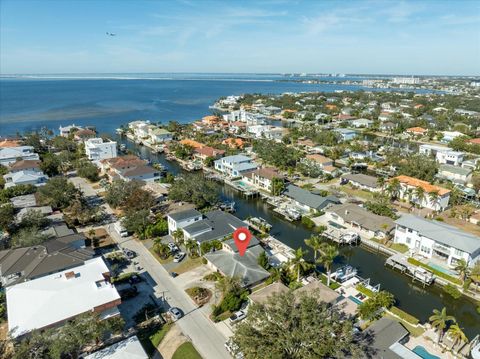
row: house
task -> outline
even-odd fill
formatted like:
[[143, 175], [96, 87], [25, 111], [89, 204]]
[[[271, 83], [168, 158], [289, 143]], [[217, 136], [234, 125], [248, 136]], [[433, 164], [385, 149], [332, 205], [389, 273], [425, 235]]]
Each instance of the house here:
[[391, 121], [392, 119], [392, 114], [388, 112], [381, 112], [379, 116], [378, 115], [378, 120], [381, 122]]
[[222, 243], [222, 249], [204, 255], [204, 258], [208, 261], [207, 265], [214, 270], [219, 272], [224, 276], [240, 278], [241, 283], [243, 287], [252, 287], [266, 280], [271, 274], [258, 264], [258, 258], [264, 251], [255, 237], [252, 237], [243, 256], [240, 255], [233, 239], [230, 239]]
[[397, 127], [395, 123], [388, 121], [384, 122], [382, 122], [379, 127], [380, 130], [384, 132], [390, 132], [394, 131], [396, 127]]
[[152, 167], [147, 165], [145, 161], [133, 155], [128, 155], [101, 160], [99, 164], [101, 168], [108, 176], [110, 180], [114, 180], [118, 179], [126, 181], [138, 180], [147, 182], [159, 180], [161, 177], [161, 172]]
[[222, 144], [229, 146], [231, 148], [236, 148], [241, 149], [243, 148], [245, 143], [243, 142], [245, 141], [240, 138], [228, 138], [223, 141], [222, 140]]
[[11, 173], [15, 173], [20, 171], [41, 172], [42, 172], [40, 168], [41, 162], [42, 161], [36, 160], [20, 160], [10, 164], [9, 168], [9, 172]]
[[220, 210], [214, 210], [204, 214], [200, 220], [182, 227], [185, 239], [194, 239], [199, 245], [204, 242], [215, 240], [222, 240], [226, 237], [231, 235], [238, 228], [246, 226], [244, 222], [231, 214]]
[[238, 121], [234, 121], [230, 123], [229, 122], [229, 127], [228, 131], [231, 133], [238, 134], [245, 131], [247, 127], [247, 124], [244, 122]]
[[471, 139], [467, 140], [467, 143], [474, 145], [480, 145], [480, 138], [473, 138], [475, 139]]
[[379, 185], [377, 177], [367, 175], [363, 174], [359, 174], [347, 173], [349, 174], [342, 175], [342, 179], [346, 180], [354, 187], [358, 188], [372, 192], [379, 192], [382, 190], [382, 186]]
[[268, 192], [272, 192], [273, 179], [277, 178], [283, 180], [283, 176], [276, 168], [272, 167], [264, 167], [255, 170], [251, 172], [247, 172], [244, 176], [245, 179], [257, 187], [264, 190]]
[[340, 203], [339, 199], [334, 196], [327, 196], [325, 197], [314, 194], [306, 190], [291, 184], [288, 184], [283, 194], [283, 195], [293, 200], [296, 205], [306, 211], [319, 211], [323, 210], [332, 204], [336, 204]]
[[349, 141], [353, 139], [357, 136], [357, 132], [354, 130], [342, 128], [338, 128], [333, 130], [338, 133], [343, 141]]
[[29, 195], [16, 196], [11, 198], [10, 201], [15, 209], [21, 209], [25, 208], [36, 207], [39, 203], [39, 202], [36, 197], [35, 194], [27, 194]]
[[356, 119], [357, 118], [348, 114], [339, 114], [333, 118], [334, 122], [351, 121]]
[[145, 139], [149, 138], [149, 135], [150, 121], [146, 121], [139, 120], [131, 122], [128, 125], [130, 131], [136, 139]]
[[82, 265], [57, 273], [7, 287], [6, 292], [8, 320], [8, 328], [13, 338], [18, 338], [36, 329], [40, 330], [63, 325], [67, 321], [85, 313], [96, 313], [103, 319], [119, 315], [117, 306], [122, 302], [114, 285], [110, 283], [110, 272], [101, 256], [87, 261]]
[[317, 169], [322, 171], [323, 173], [328, 174], [335, 177], [338, 173], [338, 169], [333, 166], [333, 160], [319, 154], [310, 154], [305, 157], [300, 161], [305, 164], [309, 167], [313, 167]]
[[10, 172], [4, 175], [3, 177], [5, 181], [5, 188], [13, 187], [19, 185], [29, 185], [40, 186], [45, 185], [49, 177], [41, 171], [21, 170], [14, 173]]
[[214, 164], [216, 170], [228, 176], [232, 177], [236, 177], [240, 176], [245, 172], [255, 170], [257, 166], [250, 157], [242, 155], [235, 155], [231, 156], [227, 156], [215, 161]]
[[64, 127], [60, 126], [59, 125], [59, 130], [60, 136], [65, 137], [69, 137], [70, 134], [77, 130], [81, 130], [82, 128], [82, 127], [71, 124], [73, 125], [68, 125]]
[[34, 152], [34, 146], [18, 146], [16, 147], [6, 147], [0, 148], [0, 165], [7, 166], [11, 165], [13, 163], [17, 162], [19, 159], [24, 160], [38, 160], [40, 159], [38, 154]]
[[131, 181], [135, 180], [148, 182], [153, 181], [158, 181], [161, 177], [161, 172], [154, 168], [150, 166], [146, 165], [140, 165], [133, 168], [129, 168], [122, 171], [117, 171], [118, 178], [119, 178], [125, 181]]
[[430, 220], [408, 214], [406, 214], [395, 221], [396, 225], [394, 242], [407, 245], [412, 253], [427, 258], [432, 258], [446, 266], [453, 267], [459, 260], [464, 259], [468, 265], [472, 265], [480, 259], [480, 239], [478, 236], [468, 233], [450, 225], [438, 221]]
[[471, 182], [472, 176], [472, 170], [467, 168], [460, 167], [446, 164], [440, 165], [439, 170], [437, 177], [448, 180], [455, 183], [466, 184]]
[[74, 233], [48, 240], [41, 244], [29, 247], [16, 248], [0, 251], [0, 277], [1, 283], [4, 287], [28, 281], [82, 265], [88, 260], [93, 258], [95, 254], [94, 251], [86, 246], [86, 237], [82, 234]]
[[398, 321], [384, 317], [371, 324], [367, 329], [367, 331], [373, 339], [371, 346], [375, 353], [375, 358], [390, 359], [422, 359], [422, 357], [413, 352], [404, 345], [408, 340], [409, 334], [408, 330]]
[[378, 215], [371, 212], [362, 207], [352, 203], [347, 203], [330, 206], [325, 212], [326, 216], [328, 220], [339, 225], [348, 225], [353, 229], [363, 235], [368, 237], [385, 238], [388, 236], [395, 226], [393, 220], [389, 217]]
[[225, 153], [225, 151], [223, 150], [216, 149], [212, 147], [206, 146], [202, 146], [204, 147], [196, 148], [194, 150], [194, 157], [202, 160], [206, 160], [208, 158], [217, 158], [222, 157]]
[[92, 161], [99, 161], [103, 160], [117, 157], [117, 142], [111, 141], [105, 141], [101, 138], [90, 138], [85, 141], [85, 152], [88, 159]]
[[173, 234], [176, 230], [181, 229], [195, 222], [199, 221], [203, 219], [203, 215], [198, 211], [194, 209], [190, 209], [182, 211], [175, 212], [167, 215], [168, 229], [169, 234]]
[[0, 148], [11, 147], [19, 147], [21, 144], [20, 140], [11, 138], [0, 138]]
[[369, 128], [373, 126], [374, 122], [374, 121], [368, 119], [360, 118], [361, 119], [357, 119], [350, 121], [351, 126], [357, 128]]
[[427, 134], [428, 130], [424, 128], [420, 127], [413, 127], [406, 129], [406, 133], [411, 135], [412, 136], [423, 136]]
[[458, 131], [442, 131], [443, 136], [441, 140], [441, 142], [447, 143], [458, 137], [466, 136], [466, 135]]
[[282, 283], [283, 282], [278, 281], [264, 287], [256, 291], [249, 295], [249, 299], [251, 303], [261, 304], [265, 304], [271, 296], [286, 293], [289, 291], [289, 288]]
[[[426, 181], [421, 180], [408, 176], [402, 175], [394, 178], [399, 181], [400, 185], [398, 196], [402, 199], [412, 202], [422, 207], [428, 208], [437, 211], [441, 211], [448, 207], [450, 196], [450, 190], [432, 184]], [[424, 198], [417, 198], [416, 188], [423, 188], [424, 194]], [[437, 198], [431, 194], [436, 193]], [[393, 182], [393, 179], [389, 180]]]
[[476, 159], [475, 159], [463, 161], [461, 167], [464, 168], [470, 169], [470, 170], [474, 171], [477, 169], [479, 162], [480, 164], [480, 159], [478, 158]]
[[191, 147], [195, 149], [197, 148], [201, 148], [205, 146], [205, 145], [197, 141], [190, 139], [184, 139], [180, 141], [179, 141], [181, 145]]
[[88, 129], [80, 129], [82, 130], [75, 131], [74, 134], [74, 140], [79, 142], [83, 142], [87, 140], [88, 139], [93, 138], [96, 136], [96, 132], [94, 130]]
[[436, 161], [441, 164], [448, 164], [458, 166], [460, 166], [464, 159], [464, 153], [456, 151], [448, 147], [436, 145], [427, 144], [423, 144], [419, 146], [419, 153], [424, 155], [431, 156], [435, 157]]
[[137, 336], [135, 335], [121, 341], [115, 343], [105, 348], [88, 355], [84, 356], [83, 359], [148, 359], [149, 357], [146, 353], [144, 349]]
[[174, 140], [173, 139], [173, 134], [165, 129], [153, 126], [149, 128], [148, 133], [150, 137], [150, 142], [154, 143], [162, 143], [170, 141]]

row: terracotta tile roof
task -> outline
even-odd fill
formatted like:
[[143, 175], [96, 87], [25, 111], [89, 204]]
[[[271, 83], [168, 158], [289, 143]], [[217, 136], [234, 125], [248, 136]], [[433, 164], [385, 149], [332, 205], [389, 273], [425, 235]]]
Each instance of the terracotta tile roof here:
[[413, 128], [409, 128], [405, 131], [407, 132], [416, 133], [418, 133], [422, 134], [428, 131], [427, 129], [420, 127], [411, 127]]
[[467, 140], [468, 143], [473, 144], [480, 144], [480, 138], [477, 138], [473, 139]]
[[19, 160], [21, 161], [17, 161], [9, 166], [11, 170], [22, 170], [32, 168], [39, 168], [41, 163], [41, 161], [37, 160]]
[[339, 120], [343, 121], [344, 120], [352, 120], [356, 119], [356, 117], [346, 114], [338, 114], [340, 115], [336, 116], [336, 119]]
[[145, 161], [134, 155], [125, 155], [127, 156], [122, 156], [109, 159], [102, 160], [101, 162], [103, 163], [107, 163], [112, 167], [118, 169], [129, 167], [131, 167], [145, 164]]
[[189, 139], [185, 139], [180, 141], [180, 143], [183, 145], [189, 146], [195, 148], [201, 148], [205, 146], [203, 144], [193, 140]]
[[305, 157], [309, 160], [311, 160], [321, 164], [326, 163], [332, 162], [332, 160], [324, 156], [317, 154], [311, 154], [313, 155], [308, 155]]
[[306, 140], [298, 140], [297, 143], [299, 145], [311, 147], [315, 147], [316, 145], [313, 141], [309, 139], [304, 139]]
[[74, 135], [77, 137], [81, 138], [84, 137], [89, 137], [94, 136], [96, 135], [95, 131], [88, 129], [82, 129], [77, 131], [76, 131]]
[[223, 150], [215, 149], [215, 148], [208, 146], [203, 146], [205, 147], [196, 148], [195, 151], [196, 153], [209, 157], [215, 157], [219, 155], [222, 155], [226, 152]]
[[232, 122], [231, 122], [230, 126], [245, 127], [246, 127], [246, 123], [239, 121], [234, 121]]
[[19, 140], [9, 139], [3, 139], [1, 140], [0, 141], [0, 148], [11, 147], [18, 147], [20, 146], [20, 142]]
[[212, 115], [210, 115], [202, 118], [202, 120], [203, 122], [211, 124], [219, 122], [220, 118], [216, 116]]
[[331, 173], [335, 171], [336, 169], [337, 171], [337, 168], [333, 166], [329, 165], [325, 166], [324, 165], [323, 169], [325, 172], [329, 172]]
[[227, 145], [230, 147], [237, 148], [243, 148], [244, 144], [244, 142], [242, 139], [238, 138], [227, 138], [221, 143]]
[[401, 175], [389, 180], [391, 181], [394, 179], [398, 179], [400, 183], [406, 184], [406, 185], [414, 187], [422, 187], [427, 193], [434, 192], [438, 192], [439, 195], [443, 195], [451, 192], [451, 191], [442, 187], [437, 186], [425, 181], [415, 178], [403, 175]]

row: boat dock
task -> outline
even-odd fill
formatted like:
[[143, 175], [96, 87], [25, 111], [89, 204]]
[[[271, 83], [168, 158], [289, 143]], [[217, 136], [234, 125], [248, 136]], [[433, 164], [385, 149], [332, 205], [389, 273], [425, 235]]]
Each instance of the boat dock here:
[[407, 257], [399, 253], [387, 258], [385, 265], [397, 270], [403, 273], [412, 278], [412, 282], [417, 280], [423, 284], [424, 286], [433, 284], [435, 277], [433, 273], [423, 268], [414, 265], [408, 262]]
[[251, 217], [253, 218], [249, 218], [244, 221], [246, 223], [252, 228], [262, 233], [267, 233], [271, 230], [272, 226], [271, 224], [270, 224], [264, 219], [260, 217]]
[[264, 248], [268, 255], [270, 264], [275, 267], [287, 262], [295, 257], [294, 251], [292, 248], [273, 237], [271, 236], [265, 238], [257, 238]]
[[242, 185], [243, 182], [236, 180], [238, 181], [234, 181], [224, 178], [224, 183], [237, 190], [242, 193], [245, 197], [254, 197], [258, 195], [260, 193], [252, 186], [248, 186]]

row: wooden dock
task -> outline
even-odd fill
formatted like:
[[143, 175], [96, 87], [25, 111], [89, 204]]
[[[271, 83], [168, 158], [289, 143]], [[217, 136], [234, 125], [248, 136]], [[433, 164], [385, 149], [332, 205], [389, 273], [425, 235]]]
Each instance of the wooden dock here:
[[433, 284], [435, 277], [431, 272], [423, 268], [414, 265], [408, 262], [407, 258], [402, 254], [398, 253], [386, 259], [385, 265], [397, 270], [406, 275], [412, 278], [412, 282], [417, 281], [421, 282], [424, 286]]

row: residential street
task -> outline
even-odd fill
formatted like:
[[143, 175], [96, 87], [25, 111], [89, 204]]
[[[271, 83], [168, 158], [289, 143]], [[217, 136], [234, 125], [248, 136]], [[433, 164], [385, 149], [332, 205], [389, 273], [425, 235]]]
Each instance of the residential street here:
[[[134, 259], [149, 273], [148, 281], [154, 280], [154, 283], [150, 283], [158, 298], [164, 297], [167, 306], [174, 306], [180, 308], [184, 313], [184, 317], [179, 320], [177, 324], [185, 335], [190, 339], [202, 356], [206, 359], [222, 359], [231, 357], [223, 346], [227, 339], [222, 333], [217, 330], [213, 322], [199, 309], [196, 306], [187, 294], [180, 288], [176, 286], [175, 279], [171, 278], [167, 271], [146, 248], [142, 243], [132, 239], [132, 237], [123, 238], [114, 230], [113, 224], [109, 224], [104, 227], [110, 235], [121, 247], [130, 249], [136, 252], [138, 256]], [[92, 195], [96, 192], [85, 180], [76, 177], [71, 179], [74, 184], [82, 189], [86, 195]], [[104, 204], [108, 213], [112, 213], [111, 209], [108, 204]]]

